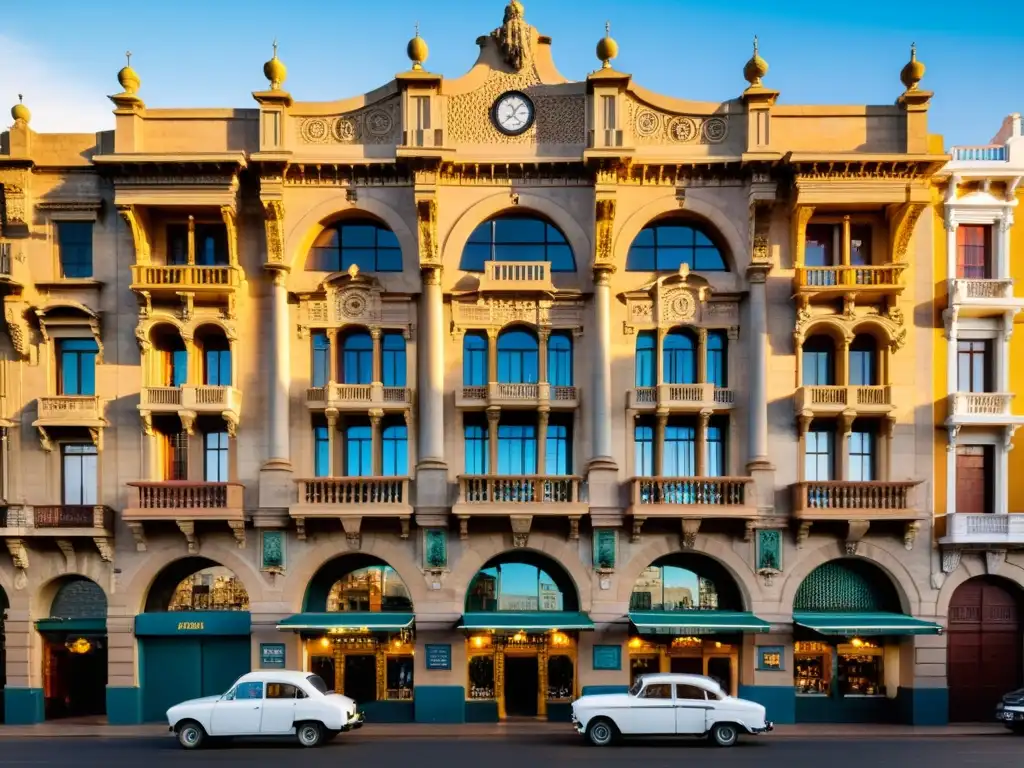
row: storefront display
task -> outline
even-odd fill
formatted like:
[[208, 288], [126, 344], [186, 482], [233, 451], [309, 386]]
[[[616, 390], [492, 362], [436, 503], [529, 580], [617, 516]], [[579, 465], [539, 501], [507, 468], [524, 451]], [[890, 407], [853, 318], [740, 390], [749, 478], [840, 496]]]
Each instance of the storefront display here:
[[797, 641], [794, 646], [794, 664], [795, 668], [794, 685], [798, 696], [828, 696], [831, 690], [832, 670], [832, 647], [826, 643], [809, 641]]
[[886, 696], [883, 673], [883, 649], [874, 644], [855, 638], [851, 643], [839, 645], [837, 649], [838, 664], [837, 677], [840, 696]]

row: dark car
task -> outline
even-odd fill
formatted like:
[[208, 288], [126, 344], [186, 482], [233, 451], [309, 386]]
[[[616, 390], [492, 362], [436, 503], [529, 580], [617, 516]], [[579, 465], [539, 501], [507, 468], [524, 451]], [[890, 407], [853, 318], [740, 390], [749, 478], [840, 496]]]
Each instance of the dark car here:
[[996, 718], [1015, 734], [1024, 735], [1024, 687], [1005, 694], [996, 708]]

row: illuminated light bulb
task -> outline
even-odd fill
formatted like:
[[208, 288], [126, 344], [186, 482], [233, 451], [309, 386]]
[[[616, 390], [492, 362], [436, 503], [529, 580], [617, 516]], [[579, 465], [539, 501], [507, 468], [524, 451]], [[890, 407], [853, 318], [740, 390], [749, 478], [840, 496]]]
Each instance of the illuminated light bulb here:
[[330, 641], [327, 637], [323, 637], [320, 642], [322, 647], [326, 648], [330, 646]]

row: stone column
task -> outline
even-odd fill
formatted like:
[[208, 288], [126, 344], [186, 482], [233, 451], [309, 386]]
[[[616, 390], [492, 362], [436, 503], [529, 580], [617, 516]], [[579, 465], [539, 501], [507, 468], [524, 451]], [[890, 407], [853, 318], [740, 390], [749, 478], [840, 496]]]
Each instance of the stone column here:
[[489, 407], [486, 412], [488, 424], [488, 469], [487, 474], [492, 475], [498, 475], [498, 430], [501, 412], [499, 407]]
[[748, 465], [771, 466], [768, 456], [767, 360], [768, 356], [766, 283], [769, 265], [752, 266], [748, 269], [750, 318], [747, 330], [749, 342], [749, 382]]
[[[338, 357], [340, 351], [338, 347], [338, 328], [331, 328], [327, 330], [329, 360], [328, 361], [328, 382], [339, 382], [338, 374], [339, 372]], [[328, 399], [331, 394], [328, 391]]]
[[708, 332], [706, 328], [698, 328], [698, 335], [697, 362], [697, 383], [704, 384], [708, 383], [707, 362], [707, 344]]
[[418, 393], [420, 422], [418, 451], [420, 467], [446, 468], [444, 457], [444, 343], [443, 298], [441, 284], [441, 268], [437, 266], [422, 267], [423, 287], [421, 302], [421, 314], [420, 355]]
[[664, 448], [665, 434], [668, 417], [668, 412], [658, 412], [656, 416], [654, 441], [653, 452], [653, 473], [655, 477], [662, 476], [664, 467]]
[[383, 416], [383, 411], [379, 409], [371, 409], [369, 412], [369, 418], [371, 426], [371, 471], [374, 477], [378, 477], [382, 475], [382, 453], [381, 424]]
[[335, 408], [326, 408], [325, 413], [327, 422], [328, 434], [328, 477], [334, 477], [338, 474], [337, 459], [337, 424], [339, 416], [339, 411]]
[[548, 358], [548, 344], [550, 336], [550, 329], [545, 328], [538, 331], [538, 381], [541, 383], [549, 383]]
[[839, 480], [847, 481], [850, 480], [850, 451], [849, 444], [853, 424], [856, 414], [854, 411], [844, 411], [840, 416], [839, 422], [841, 443], [839, 447], [840, 455], [840, 473]]
[[535, 474], [542, 475], [546, 475], [546, 441], [549, 421], [550, 409], [546, 407], [542, 407], [538, 413], [538, 423]]
[[382, 381], [382, 362], [381, 345], [382, 332], [379, 327], [375, 327], [370, 330], [372, 341], [372, 371], [371, 382], [379, 385]]
[[487, 383], [493, 383], [498, 381], [497, 352], [497, 345], [498, 329], [494, 328], [487, 328], [488, 348], [488, 360]]
[[612, 399], [611, 386], [611, 296], [610, 279], [615, 267], [609, 264], [598, 264], [594, 269], [595, 342], [592, 374], [593, 390], [590, 396], [592, 419], [591, 423], [593, 440], [591, 463], [603, 464], [617, 469], [612, 453], [611, 408]]
[[696, 444], [696, 476], [701, 477], [707, 476], [708, 472], [708, 443], [707, 436], [711, 418], [713, 411], [710, 409], [702, 409], [699, 414]]
[[273, 353], [270, 357], [269, 428], [269, 461], [290, 464], [289, 434], [290, 396], [290, 363], [288, 326], [289, 322], [286, 283], [287, 273], [283, 271], [275, 271], [272, 287], [272, 343]]

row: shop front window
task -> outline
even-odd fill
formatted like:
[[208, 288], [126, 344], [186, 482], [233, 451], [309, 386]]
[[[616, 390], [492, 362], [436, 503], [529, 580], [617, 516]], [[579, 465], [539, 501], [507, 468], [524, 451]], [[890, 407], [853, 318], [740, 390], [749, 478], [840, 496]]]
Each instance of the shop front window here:
[[413, 696], [413, 656], [401, 656], [388, 656], [386, 660], [386, 698], [390, 700], [411, 700]]
[[840, 644], [837, 649], [837, 682], [840, 695], [861, 697], [884, 696], [885, 690], [883, 672], [883, 649], [872, 643], [854, 638], [849, 644]]
[[492, 655], [482, 655], [472, 657], [469, 663], [469, 700], [487, 700], [495, 698], [495, 680], [494, 659]]
[[648, 656], [632, 656], [630, 660], [630, 679], [631, 685], [635, 685], [639, 678], [643, 675], [658, 673], [660, 670], [659, 658], [653, 654]]
[[794, 649], [794, 662], [795, 672], [794, 683], [797, 695], [813, 695], [828, 696], [831, 690], [832, 668], [832, 649], [829, 644], [817, 642], [796, 642]]
[[547, 696], [548, 700], [569, 700], [573, 697], [574, 679], [574, 667], [572, 657], [560, 655], [549, 657], [547, 670], [548, 678], [548, 687]]

